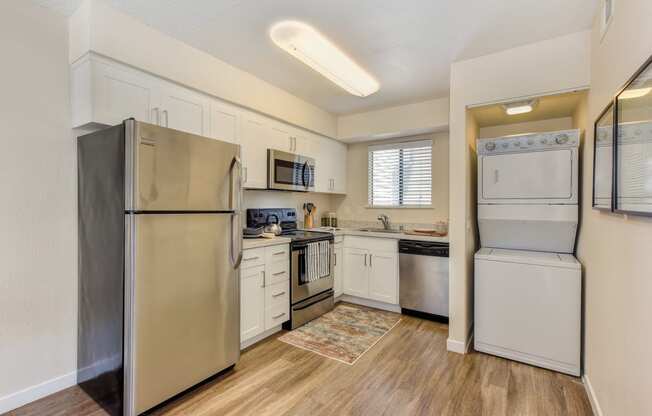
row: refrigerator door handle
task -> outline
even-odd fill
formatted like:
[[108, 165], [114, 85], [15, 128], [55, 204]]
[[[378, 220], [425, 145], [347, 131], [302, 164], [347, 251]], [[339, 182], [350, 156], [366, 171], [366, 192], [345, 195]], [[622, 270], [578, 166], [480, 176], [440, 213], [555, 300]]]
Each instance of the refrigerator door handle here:
[[240, 222], [241, 198], [242, 180], [241, 173], [242, 165], [238, 156], [234, 156], [230, 168], [230, 182], [229, 209], [233, 211], [231, 222], [231, 245], [230, 243], [231, 253], [230, 255], [233, 268], [235, 269], [239, 268], [243, 257], [242, 246], [242, 228]]

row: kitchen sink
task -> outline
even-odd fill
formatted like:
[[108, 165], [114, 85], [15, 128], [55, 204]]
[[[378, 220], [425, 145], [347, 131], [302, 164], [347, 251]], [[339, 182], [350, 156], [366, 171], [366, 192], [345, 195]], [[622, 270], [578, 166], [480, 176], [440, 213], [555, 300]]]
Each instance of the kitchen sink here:
[[360, 228], [362, 229], [358, 229], [358, 231], [366, 232], [370, 232], [389, 233], [399, 233], [402, 231], [392, 229], [376, 228]]

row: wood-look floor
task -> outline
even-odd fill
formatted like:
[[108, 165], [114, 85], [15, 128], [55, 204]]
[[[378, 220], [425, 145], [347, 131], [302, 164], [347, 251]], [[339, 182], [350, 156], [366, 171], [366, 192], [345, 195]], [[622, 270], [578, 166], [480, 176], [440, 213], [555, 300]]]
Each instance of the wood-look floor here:
[[[446, 352], [447, 326], [411, 317], [404, 316], [400, 323], [354, 365], [350, 366], [289, 345], [277, 340], [278, 334], [246, 350], [234, 370], [206, 383], [154, 412], [155, 415], [276, 415], [306, 415], [310, 416], [333, 415], [511, 415], [561, 415], [568, 416], [593, 414], [580, 379], [479, 353], [463, 355]], [[13, 416], [37, 415], [42, 416], [59, 415], [99, 416], [105, 413], [77, 387], [73, 387], [8, 413]]]

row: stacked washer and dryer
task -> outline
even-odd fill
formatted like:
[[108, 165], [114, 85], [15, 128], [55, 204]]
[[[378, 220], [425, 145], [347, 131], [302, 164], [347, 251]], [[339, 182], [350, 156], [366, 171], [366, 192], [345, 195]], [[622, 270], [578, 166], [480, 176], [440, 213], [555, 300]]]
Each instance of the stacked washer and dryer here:
[[474, 346], [476, 350], [577, 376], [580, 374], [581, 334], [581, 265], [573, 256], [578, 224], [578, 172], [580, 131], [576, 130], [518, 135], [477, 141], [478, 163], [478, 202], [477, 211], [481, 248], [475, 255], [475, 323]]

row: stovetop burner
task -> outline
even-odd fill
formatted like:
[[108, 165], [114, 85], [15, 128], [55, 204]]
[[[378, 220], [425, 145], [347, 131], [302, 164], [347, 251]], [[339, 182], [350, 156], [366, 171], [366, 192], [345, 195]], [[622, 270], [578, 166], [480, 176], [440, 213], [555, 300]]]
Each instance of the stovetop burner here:
[[255, 228], [272, 223], [276, 223], [280, 224], [282, 231], [281, 236], [286, 237], [291, 239], [293, 243], [297, 242], [310, 242], [324, 240], [330, 240], [334, 238], [332, 234], [327, 232], [322, 232], [302, 230], [298, 229], [297, 215], [295, 209], [289, 208], [275, 208], [267, 209], [247, 209], [247, 227]]

